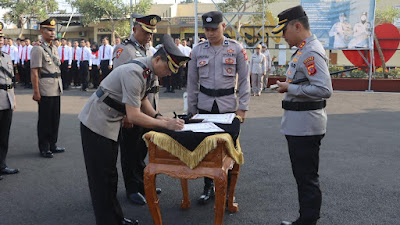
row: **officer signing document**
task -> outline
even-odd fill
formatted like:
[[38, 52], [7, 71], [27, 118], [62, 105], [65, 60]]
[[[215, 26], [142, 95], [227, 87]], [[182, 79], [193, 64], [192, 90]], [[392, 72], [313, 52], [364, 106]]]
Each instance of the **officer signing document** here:
[[190, 58], [185, 56], [174, 43], [170, 35], [163, 35], [163, 46], [152, 56], [137, 58], [128, 62], [112, 71], [101, 83], [97, 91], [87, 101], [78, 117], [81, 122], [81, 137], [91, 196], [97, 225], [139, 224], [137, 220], [131, 220], [124, 218], [122, 211], [116, 196], [118, 175], [116, 165], [118, 150], [118, 136], [123, 118], [126, 117], [129, 123], [147, 128], [162, 128], [172, 130], [181, 130], [184, 125], [184, 120], [163, 117], [154, 110], [147, 98], [146, 91], [151, 88], [156, 77], [163, 77], [176, 73], [180, 66], [184, 65]]

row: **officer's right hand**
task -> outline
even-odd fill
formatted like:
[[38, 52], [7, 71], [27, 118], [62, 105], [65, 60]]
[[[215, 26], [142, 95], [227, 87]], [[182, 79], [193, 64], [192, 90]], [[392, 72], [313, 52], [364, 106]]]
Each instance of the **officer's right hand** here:
[[71, 69], [71, 65], [68, 65], [68, 69]]
[[34, 92], [33, 96], [33, 100], [39, 102], [40, 102], [41, 96], [39, 92]]
[[180, 119], [174, 119], [167, 121], [167, 129], [170, 130], [182, 130], [184, 126], [184, 120]]
[[96, 66], [99, 68], [97, 69], [100, 69], [100, 65]]

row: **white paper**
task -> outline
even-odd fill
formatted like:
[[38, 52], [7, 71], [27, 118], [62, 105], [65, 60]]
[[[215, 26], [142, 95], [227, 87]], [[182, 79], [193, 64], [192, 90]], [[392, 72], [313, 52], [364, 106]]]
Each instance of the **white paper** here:
[[227, 113], [223, 114], [197, 114], [191, 118], [196, 119], [203, 119], [203, 122], [209, 122], [225, 124], [232, 124], [232, 122], [236, 115], [235, 113]]
[[225, 131], [214, 124], [214, 123], [209, 122], [207, 123], [197, 123], [185, 124], [183, 129], [179, 131], [185, 131], [202, 132], [206, 133], [215, 132], [223, 132]]

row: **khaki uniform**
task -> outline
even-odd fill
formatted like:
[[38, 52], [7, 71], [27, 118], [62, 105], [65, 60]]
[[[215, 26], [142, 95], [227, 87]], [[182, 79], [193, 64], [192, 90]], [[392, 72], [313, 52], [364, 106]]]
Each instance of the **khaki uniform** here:
[[[12, 88], [7, 90], [1, 89], [0, 90], [0, 110], [14, 109], [14, 103], [15, 105], [14, 98], [14, 88]], [[8, 54], [0, 52], [0, 66], [2, 67], [10, 73], [14, 77], [13, 67], [13, 63], [10, 56]], [[10, 87], [13, 83], [13, 80], [4, 71], [0, 70], [0, 85], [10, 85]]]
[[[193, 113], [197, 113], [199, 109], [211, 112], [215, 101], [220, 113], [231, 112], [238, 110], [243, 110], [247, 111], [250, 97], [250, 87], [248, 73], [247, 55], [245, 49], [238, 43], [234, 40], [225, 38], [222, 46], [215, 48], [210, 45], [208, 41], [199, 44], [193, 48], [191, 55], [192, 60], [189, 61], [188, 78], [187, 90], [188, 94], [188, 112]], [[238, 86], [239, 96], [235, 93], [229, 95], [214, 97], [208, 95], [200, 92], [200, 85], [208, 89], [216, 90], [219, 89], [230, 89], [235, 87], [236, 79], [236, 74], [238, 74]]]
[[263, 86], [262, 81], [262, 77], [264, 74], [266, 70], [266, 59], [264, 54], [260, 53], [261, 54], [254, 53], [252, 56], [250, 64], [250, 68], [252, 83], [252, 90], [253, 94], [260, 94], [262, 90]]

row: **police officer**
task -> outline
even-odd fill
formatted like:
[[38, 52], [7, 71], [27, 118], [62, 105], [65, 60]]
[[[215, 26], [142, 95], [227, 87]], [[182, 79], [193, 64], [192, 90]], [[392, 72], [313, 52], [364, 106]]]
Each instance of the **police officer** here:
[[[6, 174], [6, 175], [18, 173], [20, 171], [17, 169], [12, 169], [7, 167], [6, 162], [6, 158], [8, 150], [9, 135], [12, 119], [13, 110], [15, 110], [16, 106], [14, 91], [14, 85], [13, 81], [14, 77], [13, 64], [11, 57], [6, 53], [0, 51], [0, 180], [3, 179], [2, 175]], [[0, 48], [4, 47], [4, 37], [3, 28], [4, 26], [2, 22], [0, 22]]]
[[294, 222], [289, 222], [283, 221], [281, 225], [315, 225], [320, 216], [321, 199], [321, 192], [319, 185], [318, 173], [320, 144], [326, 132], [327, 116], [325, 109], [326, 103], [326, 99], [330, 97], [332, 93], [332, 87], [330, 75], [328, 69], [328, 59], [325, 54], [323, 46], [311, 32], [309, 27], [308, 18], [305, 12], [301, 6], [296, 6], [280, 13], [278, 26], [273, 29], [273, 33], [283, 32], [283, 36], [290, 47], [296, 46], [297, 50], [292, 56], [286, 75], [287, 77], [286, 82], [278, 82], [278, 92], [285, 93], [285, 95], [282, 105], [284, 112], [282, 119], [281, 131], [286, 137], [288, 145], [293, 174], [296, 180], [298, 191], [300, 210], [300, 217]]
[[[121, 166], [123, 174], [127, 197], [132, 203], [142, 205], [146, 204], [146, 200], [144, 194], [143, 171], [146, 165], [144, 161], [147, 154], [147, 146], [141, 136], [147, 131], [142, 127], [124, 122], [121, 131], [120, 141], [121, 161]], [[113, 64], [115, 68], [133, 59], [140, 57], [152, 56], [153, 55], [149, 47], [149, 43], [156, 32], [156, 25], [162, 19], [156, 15], [145, 15], [134, 14], [135, 20], [132, 34], [129, 40], [125, 40], [122, 44], [117, 45], [114, 49], [113, 57], [114, 59]], [[147, 96], [151, 105], [156, 112], [158, 112], [159, 88], [159, 83], [157, 77], [156, 78], [151, 89], [147, 91]], [[157, 189], [158, 193], [160, 193], [162, 189]]]
[[62, 92], [62, 81], [60, 75], [60, 61], [57, 48], [53, 45], [52, 41], [55, 37], [55, 31], [56, 23], [55, 19], [50, 18], [40, 23], [40, 31], [43, 39], [39, 46], [35, 46], [32, 48], [31, 59], [31, 74], [33, 89], [33, 100], [38, 102], [38, 111], [39, 115], [38, 120], [38, 136], [40, 155], [46, 158], [52, 158], [54, 153], [60, 153], [65, 151], [65, 148], [57, 147], [58, 132], [60, 119], [60, 95]]
[[81, 136], [89, 184], [97, 225], [138, 224], [138, 220], [134, 222], [124, 218], [122, 211], [116, 196], [118, 175], [116, 165], [118, 150], [118, 137], [122, 121], [125, 116], [129, 123], [148, 128], [162, 128], [172, 130], [179, 130], [183, 128], [184, 121], [179, 119], [165, 118], [155, 111], [146, 97], [146, 90], [151, 88], [156, 76], [162, 77], [177, 71], [181, 65], [187, 62], [190, 58], [183, 55], [174, 44], [172, 38], [166, 34], [163, 39], [164, 46], [157, 51], [154, 56], [138, 58], [116, 68], [102, 81], [98, 90], [89, 99], [78, 116], [81, 122]]
[[262, 77], [266, 75], [266, 59], [265, 55], [261, 53], [261, 43], [256, 46], [255, 52], [252, 56], [250, 64], [250, 74], [252, 81], [252, 90], [253, 96], [259, 96], [261, 95], [262, 87]]
[[[222, 13], [214, 11], [202, 14], [203, 26], [207, 40], [202, 42], [193, 48], [191, 55], [192, 60], [189, 63], [187, 88], [188, 96], [188, 112], [193, 114], [200, 113], [221, 113], [234, 112], [244, 120], [246, 112], [248, 108], [250, 93], [250, 89], [248, 73], [247, 55], [245, 49], [236, 41], [222, 36], [225, 29], [225, 23], [223, 23]], [[214, 194], [214, 185], [212, 179], [205, 177], [205, 185], [203, 193], [199, 199], [199, 203], [206, 203]], [[237, 97], [234, 90], [236, 81], [236, 74], [238, 74], [238, 89], [239, 93]]]

